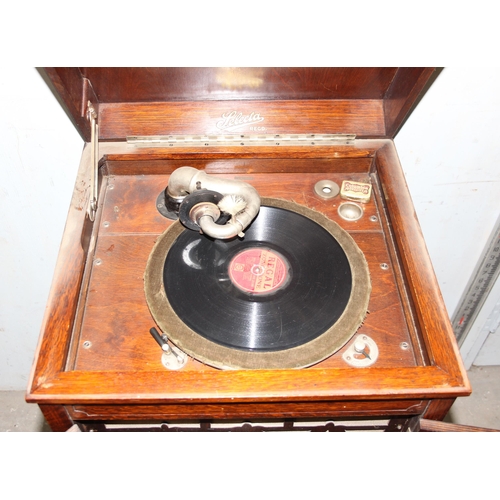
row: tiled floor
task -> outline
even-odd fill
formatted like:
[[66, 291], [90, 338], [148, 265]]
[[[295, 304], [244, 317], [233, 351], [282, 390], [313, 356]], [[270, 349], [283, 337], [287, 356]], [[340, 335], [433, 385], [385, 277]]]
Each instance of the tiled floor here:
[[[458, 398], [444, 421], [460, 424], [500, 430], [500, 366], [486, 366], [484, 367], [472, 367], [469, 372], [469, 376], [473, 390], [472, 396], [465, 398]], [[0, 432], [51, 432], [37, 405], [25, 404], [23, 391], [0, 391]]]

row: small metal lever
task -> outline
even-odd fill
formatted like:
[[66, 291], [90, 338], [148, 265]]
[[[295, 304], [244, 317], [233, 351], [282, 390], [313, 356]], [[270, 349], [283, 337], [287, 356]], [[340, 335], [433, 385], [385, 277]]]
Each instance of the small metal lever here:
[[159, 345], [164, 353], [162, 356], [162, 362], [165, 367], [169, 369], [174, 370], [178, 369], [184, 366], [187, 362], [187, 356], [181, 351], [176, 348], [172, 348], [168, 342], [168, 338], [166, 334], [160, 335], [157, 329], [153, 327], [154, 328], [149, 329], [150, 333]]
[[165, 347], [163, 346], [167, 345], [169, 349], [168, 343], [166, 339], [166, 334], [164, 339], [159, 333], [155, 327], [154, 329], [154, 327], [150, 329], [150, 332], [153, 337], [157, 342], [162, 349], [163, 350], [168, 350], [163, 348]]
[[367, 358], [371, 360], [371, 358], [366, 349], [366, 345], [364, 342], [357, 340], [353, 345], [354, 350], [359, 353], [364, 355]]
[[356, 336], [351, 344], [344, 352], [342, 356], [345, 362], [354, 367], [367, 367], [372, 365], [377, 361], [379, 353], [378, 347], [374, 340], [364, 334], [361, 334]]

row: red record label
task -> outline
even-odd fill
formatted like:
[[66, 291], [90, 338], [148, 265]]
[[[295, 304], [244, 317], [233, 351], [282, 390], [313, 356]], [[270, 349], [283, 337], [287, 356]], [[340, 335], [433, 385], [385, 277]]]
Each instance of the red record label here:
[[233, 284], [245, 292], [255, 294], [266, 294], [277, 290], [283, 286], [287, 280], [288, 271], [285, 259], [277, 253], [265, 248], [258, 247], [245, 250], [237, 254], [231, 261], [229, 267], [229, 276]]

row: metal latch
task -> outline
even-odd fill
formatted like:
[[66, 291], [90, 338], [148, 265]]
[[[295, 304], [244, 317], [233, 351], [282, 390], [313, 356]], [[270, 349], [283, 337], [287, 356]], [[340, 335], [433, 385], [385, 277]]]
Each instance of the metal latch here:
[[98, 131], [97, 114], [91, 102], [88, 100], [87, 109], [87, 118], [90, 122], [91, 126], [91, 168], [90, 191], [90, 196], [88, 210], [89, 219], [94, 222], [97, 209], [98, 183], [98, 162], [99, 158], [98, 145]]
[[127, 143], [139, 147], [205, 147], [230, 146], [234, 147], [243, 146], [320, 146], [351, 144], [355, 138], [355, 134], [276, 134], [274, 135], [179, 135], [157, 136], [137, 136], [127, 137]]

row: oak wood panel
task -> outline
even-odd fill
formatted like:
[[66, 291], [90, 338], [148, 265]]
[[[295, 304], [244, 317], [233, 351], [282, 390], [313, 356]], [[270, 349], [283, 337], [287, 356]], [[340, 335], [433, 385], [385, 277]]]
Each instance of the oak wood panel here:
[[70, 416], [66, 407], [62, 405], [56, 405], [40, 404], [39, 407], [45, 419], [53, 432], [64, 432], [71, 428], [73, 424], [73, 420]]
[[131, 371], [74, 371], [62, 372], [48, 381], [41, 384], [28, 397], [29, 402], [60, 404], [99, 403], [139, 403], [186, 402], [193, 403], [222, 402], [274, 402], [278, 404], [287, 401], [341, 401], [345, 400], [380, 401], [421, 398], [426, 399], [450, 398], [467, 395], [467, 390], [458, 384], [453, 385], [447, 372], [435, 366], [390, 368], [379, 368], [375, 366], [362, 370], [343, 368], [292, 370], [196, 370], [135, 372]]
[[84, 229], [86, 215], [85, 210], [88, 203], [88, 188], [90, 152], [90, 148], [85, 148], [82, 158], [72, 198], [67, 221], [54, 274], [53, 280], [41, 328], [41, 333], [35, 354], [35, 361], [30, 376], [29, 387], [33, 388], [54, 376], [54, 375], [65, 368], [65, 358], [69, 345], [71, 332], [80, 294], [80, 286], [83, 275], [86, 255], [81, 240]]
[[466, 387], [470, 394], [470, 387], [457, 345], [434, 272], [400, 164], [393, 143], [389, 141], [377, 154], [377, 168], [393, 228], [405, 273], [408, 280], [409, 292], [416, 307], [417, 319], [425, 341], [431, 362], [449, 371], [450, 377]]
[[[148, 309], [143, 290], [143, 275], [148, 257], [156, 236], [131, 234], [127, 236], [119, 235], [102, 236], [97, 246], [88, 294], [84, 303], [85, 309], [77, 351], [77, 357], [74, 369], [90, 371], [95, 370], [123, 370], [141, 371], [162, 370], [161, 351], [150, 335], [149, 330], [155, 324]], [[406, 342], [411, 346], [412, 341], [406, 324], [392, 270], [381, 270], [380, 263], [387, 260], [388, 255], [381, 233], [354, 233], [355, 240], [368, 259], [373, 287], [369, 307], [369, 312], [360, 331], [372, 338], [379, 345], [379, 357], [376, 366], [415, 366], [414, 349], [403, 350], [400, 346], [401, 342]], [[347, 367], [341, 356], [348, 345], [316, 367]], [[214, 370], [191, 359], [183, 370]], [[91, 342], [90, 348], [85, 348], [85, 342]], [[100, 265], [94, 265], [98, 258]]]
[[414, 304], [409, 295], [407, 281], [401, 265], [401, 260], [394, 240], [395, 238], [387, 211], [383, 200], [383, 196], [379, 180], [377, 173], [372, 173], [371, 177], [374, 194], [374, 198], [380, 218], [380, 223], [385, 236], [395, 278], [400, 295], [402, 308], [406, 319], [406, 324], [412, 340], [411, 342], [418, 364], [429, 364], [429, 360], [426, 351], [423, 347], [423, 341], [416, 324], [416, 316]]
[[81, 73], [91, 81], [100, 102], [138, 102], [175, 101], [263, 99], [382, 99], [394, 78], [397, 68], [338, 68], [316, 67], [309, 68], [291, 67], [246, 67], [220, 68], [200, 67], [112, 68], [87, 67], [80, 69]]
[[398, 68], [393, 80], [384, 98], [384, 112], [386, 128], [386, 136], [394, 138], [399, 130], [424, 92], [425, 87], [430, 85], [439, 72], [436, 68]]
[[372, 413], [375, 405], [377, 409], [388, 416], [401, 415], [415, 415], [421, 413], [427, 402], [416, 399], [410, 400], [365, 402], [367, 401], [325, 401], [303, 402], [284, 402], [279, 405], [268, 403], [235, 403], [198, 405], [194, 404], [165, 404], [151, 405], [145, 404], [110, 406], [104, 405], [80, 405], [68, 406], [68, 412], [74, 420], [82, 421], [100, 419], [109, 421], [154, 420], [158, 421], [173, 420], [199, 420], [203, 419], [218, 420], [244, 418], [254, 419], [264, 418], [268, 419], [305, 418], [327, 418], [363, 416]]
[[[148, 257], [157, 236], [173, 223], [159, 214], [155, 205], [156, 197], [168, 182], [168, 176], [110, 176], [99, 225], [100, 234], [93, 262], [92, 276], [86, 301], [82, 303], [86, 309], [81, 328], [76, 369], [144, 370], [161, 369], [159, 349], [148, 333], [153, 322], [145, 302], [142, 279]], [[366, 205], [364, 217], [360, 221], [348, 222], [339, 217], [336, 210], [342, 200], [323, 200], [313, 193], [314, 184], [325, 177], [325, 174], [259, 174], [246, 176], [230, 175], [225, 177], [243, 179], [256, 187], [262, 196], [274, 195], [296, 201], [313, 209], [324, 213], [352, 234], [369, 262], [373, 288], [369, 314], [363, 325], [363, 332], [373, 337], [381, 348], [378, 364], [383, 366], [391, 363], [395, 366], [415, 364], [414, 351], [410, 349], [405, 351], [399, 347], [401, 342], [412, 344], [405, 321], [392, 268], [384, 271], [379, 264], [391, 262], [379, 222], [370, 221], [370, 216], [377, 215], [375, 203], [371, 201]], [[366, 181], [369, 177], [350, 173], [326, 176], [340, 184], [342, 179]], [[342, 349], [336, 357], [325, 361], [326, 366], [343, 366]], [[200, 369], [203, 365], [191, 361], [186, 369]], [[92, 342], [92, 348], [82, 348], [83, 342]]]
[[452, 406], [455, 401], [455, 398], [443, 398], [440, 399], [429, 401], [429, 403], [423, 414], [424, 418], [436, 420], [443, 420], [448, 413]]
[[351, 160], [373, 158], [380, 147], [385, 146], [385, 139], [365, 139], [354, 141], [344, 144], [325, 146], [326, 145], [304, 146], [282, 144], [282, 146], [258, 146], [253, 144], [234, 146], [219, 145], [207, 147], [203, 146], [175, 147], [164, 146], [160, 147], [142, 147], [123, 141], [104, 141], [99, 143], [100, 155], [107, 161], [142, 161], [165, 160], [210, 160], [231, 159], [323, 159], [330, 160], [335, 159]]
[[250, 158], [233, 158], [229, 159], [209, 158], [158, 159], [134, 160], [108, 160], [105, 165], [106, 173], [110, 175], [155, 175], [170, 174], [176, 169], [183, 166], [191, 166], [200, 170], [204, 170], [210, 174], [225, 174], [240, 173], [244, 174], [265, 173], [292, 173], [297, 172], [320, 173], [366, 173], [370, 171], [373, 161], [373, 157], [353, 158], [263, 158], [248, 157]]
[[[160, 160], [180, 161], [196, 161], [203, 160], [210, 161], [240, 159], [248, 160], [265, 159], [308, 159], [347, 160], [372, 159], [376, 152], [370, 148], [354, 148], [347, 146], [332, 147], [318, 146], [313, 149], [302, 146], [285, 146], [279, 151], [271, 146], [241, 146], [233, 147], [229, 146], [213, 147], [177, 147], [168, 149], [164, 147], [160, 148], [141, 148], [125, 142], [101, 142], [98, 147], [103, 153], [103, 159], [109, 163], [114, 162], [122, 162], [125, 166], [127, 161], [139, 162], [148, 162]], [[140, 171], [129, 171], [129, 174], [136, 174]]]
[[[320, 132], [355, 133], [360, 137], [394, 137], [420, 96], [432, 82], [434, 68], [67, 68], [42, 68], [40, 72], [85, 140], [90, 140], [90, 128], [85, 116], [87, 100], [91, 100], [96, 109], [110, 105], [121, 109], [123, 105], [147, 104], [161, 113], [161, 106], [182, 103], [224, 103], [227, 112], [235, 102], [244, 111], [246, 102], [278, 103], [285, 110], [287, 101], [310, 103], [331, 102], [331, 110], [313, 125], [308, 118], [296, 120], [288, 112], [279, 118], [287, 124], [285, 132], [275, 120], [270, 120], [271, 125], [264, 125], [267, 133], [293, 133], [296, 129], [307, 133]], [[178, 132], [184, 129], [181, 118], [168, 126], [169, 133], [206, 133], [214, 127], [204, 119], [192, 121], [188, 132]], [[130, 125], [135, 132], [127, 135], [142, 135], [144, 130], [155, 130], [154, 134], [165, 133], [160, 120], [152, 128], [138, 124]], [[107, 119], [100, 138], [115, 139], [126, 137], [109, 126]], [[353, 122], [353, 117], [356, 112], [365, 123]], [[378, 108], [375, 114], [367, 109], [374, 106]], [[262, 113], [264, 107], [250, 111]], [[336, 119], [330, 119], [327, 115], [335, 115]], [[250, 131], [247, 126], [239, 130]]]
[[[385, 133], [382, 101], [372, 100], [338, 100], [334, 101], [317, 100], [313, 101], [237, 101], [229, 103], [222, 101], [190, 102], [118, 103], [100, 104], [99, 109], [99, 140], [117, 140], [132, 136], [180, 135], [263, 134], [354, 134], [360, 137], [383, 137]], [[265, 119], [259, 123], [245, 124], [233, 129], [222, 131], [217, 124], [223, 121], [222, 116], [233, 111], [247, 115], [257, 113]], [[264, 127], [265, 130], [252, 131], [252, 127]]]
[[[109, 176], [109, 179], [99, 229], [101, 235], [113, 233], [161, 233], [169, 226], [170, 220], [162, 216], [156, 208], [156, 199], [168, 184], [168, 175], [152, 175], [125, 176]], [[322, 213], [348, 231], [365, 231], [380, 230], [379, 223], [370, 221], [370, 217], [379, 215], [374, 202], [363, 204], [364, 216], [358, 221], [346, 221], [338, 215], [338, 206], [345, 201], [338, 196], [330, 200], [321, 199], [314, 191], [314, 185], [319, 181], [326, 179], [336, 182], [340, 186], [343, 180], [353, 180], [361, 182], [370, 182], [369, 174], [333, 173], [326, 173], [266, 174], [262, 173], [252, 174], [220, 174], [220, 178], [236, 179], [250, 184], [256, 188], [260, 195], [290, 200]]]

